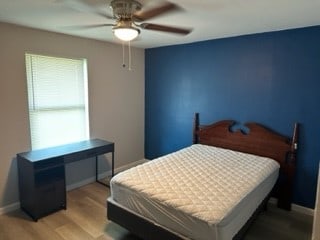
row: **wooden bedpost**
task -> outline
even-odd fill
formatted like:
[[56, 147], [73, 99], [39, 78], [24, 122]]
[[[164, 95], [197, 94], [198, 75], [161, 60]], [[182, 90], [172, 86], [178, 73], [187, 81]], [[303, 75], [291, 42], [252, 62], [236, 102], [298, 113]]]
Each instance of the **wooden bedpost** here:
[[197, 144], [199, 141], [198, 131], [199, 129], [199, 113], [195, 113], [194, 116], [193, 131], [193, 144]]
[[295, 122], [293, 134], [291, 142], [291, 148], [286, 160], [285, 165], [283, 169], [285, 177], [285, 178], [281, 184], [281, 186], [279, 190], [278, 207], [288, 210], [291, 210], [291, 206], [293, 191], [293, 185], [296, 166], [296, 158], [298, 146], [298, 145], [299, 124]]

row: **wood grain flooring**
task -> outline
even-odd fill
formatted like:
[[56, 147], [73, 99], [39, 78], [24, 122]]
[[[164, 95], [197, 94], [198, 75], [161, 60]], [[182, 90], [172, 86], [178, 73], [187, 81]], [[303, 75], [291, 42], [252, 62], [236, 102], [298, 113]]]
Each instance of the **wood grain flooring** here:
[[[62, 210], [41, 219], [37, 222], [32, 221], [26, 214], [19, 210], [5, 214], [0, 216], [0, 240], [103, 240], [137, 240], [139, 239], [118, 225], [108, 221], [106, 217], [106, 209], [105, 205], [106, 199], [109, 195], [109, 189], [97, 183], [93, 183], [68, 192], [67, 197], [67, 210]], [[274, 206], [270, 205], [267, 211], [263, 212], [253, 224], [246, 235], [245, 240], [270, 240], [307, 240], [311, 239], [312, 225], [312, 217], [294, 212], [289, 212], [275, 208]]]

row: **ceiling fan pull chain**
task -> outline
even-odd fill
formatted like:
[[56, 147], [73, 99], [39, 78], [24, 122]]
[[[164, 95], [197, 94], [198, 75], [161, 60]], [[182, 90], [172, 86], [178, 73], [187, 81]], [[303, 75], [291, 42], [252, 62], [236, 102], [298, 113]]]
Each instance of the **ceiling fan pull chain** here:
[[131, 71], [132, 70], [131, 65], [131, 41], [128, 41], [128, 56], [129, 60], [128, 58], [129, 63], [129, 67], [128, 70]]
[[123, 64], [122, 62], [122, 67], [125, 68], [126, 67], [125, 62], [125, 50], [124, 41], [122, 41], [122, 60]]

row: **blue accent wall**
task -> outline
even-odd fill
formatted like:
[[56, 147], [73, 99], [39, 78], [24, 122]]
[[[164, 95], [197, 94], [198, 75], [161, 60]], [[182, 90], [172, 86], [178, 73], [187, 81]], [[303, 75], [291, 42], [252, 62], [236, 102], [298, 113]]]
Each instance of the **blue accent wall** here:
[[194, 113], [199, 111], [202, 124], [224, 119], [231, 119], [244, 123], [250, 121], [260, 122], [270, 128], [291, 137], [295, 121], [300, 123], [299, 149], [294, 191], [294, 203], [307, 207], [314, 208], [315, 199], [317, 172], [320, 154], [320, 26], [313, 27], [220, 39], [189, 44], [147, 49], [145, 53], [145, 77], [146, 81], [145, 100], [145, 157], [151, 159], [174, 151], [190, 145], [192, 141], [192, 122]]

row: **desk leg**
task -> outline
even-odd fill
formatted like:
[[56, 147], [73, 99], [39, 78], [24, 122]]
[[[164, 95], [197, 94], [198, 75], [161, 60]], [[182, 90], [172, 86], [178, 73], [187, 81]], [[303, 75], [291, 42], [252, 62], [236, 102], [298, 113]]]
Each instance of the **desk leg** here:
[[112, 172], [111, 177], [115, 176], [114, 175], [114, 152], [112, 152]]
[[[98, 173], [99, 175], [98, 166], [98, 157], [97, 155], [95, 159], [96, 165], [96, 182], [97, 182], [105, 186], [110, 187], [110, 185], [103, 182], [98, 179]], [[111, 179], [114, 175], [114, 152], [112, 152], [112, 164], [111, 168], [112, 166], [111, 173]]]
[[103, 182], [98, 179], [98, 172], [99, 174], [98, 167], [98, 157], [97, 155], [95, 159], [96, 163], [96, 182], [108, 187], [109, 187], [109, 185]]
[[95, 165], [96, 163], [96, 182], [98, 182], [98, 156], [95, 157], [95, 163], [96, 161]]

